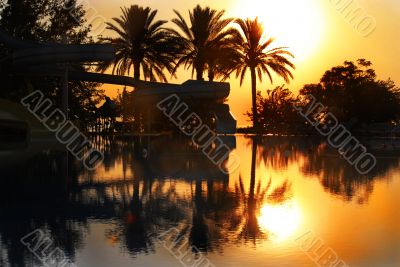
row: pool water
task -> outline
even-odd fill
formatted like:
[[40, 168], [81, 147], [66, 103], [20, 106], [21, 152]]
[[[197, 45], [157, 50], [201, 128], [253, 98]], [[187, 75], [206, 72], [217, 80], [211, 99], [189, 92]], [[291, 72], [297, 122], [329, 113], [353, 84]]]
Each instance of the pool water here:
[[385, 147], [372, 151], [378, 162], [372, 173], [366, 176], [361, 175], [323, 140], [295, 137], [256, 137], [237, 136], [225, 138], [239, 162], [239, 166], [232, 166], [229, 173], [223, 172], [187, 140], [167, 138], [151, 139], [143, 149], [134, 141], [124, 141], [97, 137], [93, 144], [106, 155], [103, 163], [94, 171], [87, 171], [81, 163], [63, 151], [43, 150], [40, 145], [32, 149], [20, 148], [0, 152], [0, 266], [43, 266], [43, 259], [33, 254], [20, 240], [34, 230], [44, 231], [55, 247], [61, 249], [70, 263], [79, 267], [138, 266], [164, 267], [173, 266], [336, 266], [389, 267], [400, 266], [400, 152]]

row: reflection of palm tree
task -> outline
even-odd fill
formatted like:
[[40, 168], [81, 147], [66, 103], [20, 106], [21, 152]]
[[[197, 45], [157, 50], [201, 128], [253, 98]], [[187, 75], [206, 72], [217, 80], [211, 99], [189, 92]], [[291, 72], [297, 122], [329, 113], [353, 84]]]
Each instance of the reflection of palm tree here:
[[192, 228], [190, 232], [190, 241], [193, 247], [195, 247], [202, 251], [206, 251], [210, 246], [208, 230], [208, 227], [205, 221], [205, 202], [203, 198], [202, 182], [200, 178], [196, 180], [195, 190], [194, 203], [195, 205], [193, 209], [192, 224]]
[[166, 182], [161, 179], [156, 181], [148, 174], [146, 170], [142, 172], [138, 172], [138, 167], [135, 161], [135, 166], [131, 166], [135, 171], [135, 176], [133, 184], [133, 195], [129, 195], [130, 201], [123, 206], [130, 207], [125, 217], [125, 221], [120, 225], [120, 230], [112, 234], [122, 237], [129, 251], [135, 254], [145, 251], [145, 252], [154, 249], [154, 240], [149, 236], [154, 236], [159, 227], [164, 227], [170, 223], [175, 224], [188, 220], [187, 212], [181, 205], [186, 204], [184, 199], [179, 196], [173, 183], [169, 183], [166, 187]]
[[192, 66], [194, 72], [196, 70], [197, 80], [204, 80], [203, 74], [210, 62], [212, 62], [209, 75], [211, 80], [214, 79], [214, 68], [218, 62], [211, 61], [217, 52], [220, 55], [229, 48], [230, 39], [237, 31], [233, 29], [226, 29], [232, 19], [222, 19], [224, 11], [219, 12], [208, 7], [202, 8], [198, 5], [189, 13], [191, 26], [189, 26], [180, 13], [176, 11], [173, 12], [179, 17], [172, 20], [172, 21], [182, 32], [182, 34], [172, 28], [171, 31], [181, 43], [183, 50], [183, 54], [177, 64], [176, 68], [181, 65], [188, 67]]
[[178, 46], [172, 37], [170, 32], [161, 27], [168, 21], [154, 21], [157, 11], [152, 11], [149, 7], [145, 8], [134, 5], [130, 7], [122, 9], [123, 15], [119, 18], [112, 18], [117, 24], [107, 23], [108, 29], [113, 31], [119, 35], [115, 38], [104, 38], [103, 40], [114, 45], [116, 49], [116, 56], [114, 61], [106, 62], [98, 67], [98, 71], [105, 71], [112, 65], [114, 65], [113, 72], [117, 71], [118, 76], [128, 73], [133, 66], [134, 74], [134, 78], [139, 80], [141, 77], [141, 69], [143, 70], [144, 78], [152, 81], [156, 80], [156, 76], [160, 80], [166, 82], [167, 80], [163, 70], [173, 71], [174, 63], [178, 50]]
[[287, 180], [280, 186], [276, 188], [271, 192], [270, 192], [272, 180], [270, 179], [266, 187], [262, 189], [261, 181], [258, 182], [257, 187], [255, 179], [256, 173], [256, 162], [257, 144], [258, 140], [253, 138], [252, 151], [251, 176], [249, 191], [246, 193], [243, 182], [242, 177], [239, 177], [239, 184], [234, 185], [237, 197], [238, 197], [243, 205], [242, 208], [243, 214], [239, 215], [242, 219], [238, 226], [238, 238], [246, 240], [250, 239], [255, 243], [256, 239], [261, 237], [264, 235], [259, 226], [257, 216], [262, 204], [266, 201], [273, 204], [278, 204], [287, 200], [289, 196], [289, 191], [292, 185]]
[[[142, 199], [145, 192], [142, 192], [142, 197], [140, 197], [140, 183], [138, 177], [135, 176], [133, 186], [133, 195], [129, 205], [129, 210], [126, 219], [126, 224], [124, 230], [125, 239], [126, 245], [129, 250], [134, 253], [141, 252], [142, 250], [147, 251], [152, 245], [148, 239], [147, 235], [153, 225], [148, 223], [143, 215], [143, 206]], [[142, 187], [145, 188], [145, 186]]]
[[263, 27], [257, 18], [254, 20], [246, 19], [248, 20], [237, 19], [236, 22], [241, 29], [243, 35], [238, 35], [238, 39], [236, 41], [237, 48], [239, 52], [239, 56], [238, 63], [236, 67], [237, 77], [240, 77], [240, 83], [242, 84], [247, 71], [249, 68], [251, 74], [252, 88], [252, 103], [253, 125], [254, 127], [258, 127], [258, 120], [256, 99], [257, 91], [256, 87], [257, 79], [257, 74], [260, 81], [262, 81], [262, 73], [266, 73], [272, 82], [272, 77], [271, 70], [288, 82], [293, 78], [290, 68], [294, 69], [296, 67], [287, 58], [287, 56], [294, 57], [291, 53], [287, 51], [285, 47], [280, 47], [268, 50], [274, 39], [271, 38], [265, 42], [262, 41], [263, 33]]

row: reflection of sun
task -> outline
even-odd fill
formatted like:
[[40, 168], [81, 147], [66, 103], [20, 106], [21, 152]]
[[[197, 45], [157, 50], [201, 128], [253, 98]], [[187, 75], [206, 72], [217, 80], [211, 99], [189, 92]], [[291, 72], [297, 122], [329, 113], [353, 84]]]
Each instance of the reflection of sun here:
[[291, 200], [282, 204], [275, 205], [267, 204], [262, 207], [258, 219], [259, 224], [262, 230], [270, 234], [272, 240], [277, 241], [283, 241], [287, 239], [294, 234], [300, 225], [301, 220], [301, 216], [299, 207], [294, 203]]

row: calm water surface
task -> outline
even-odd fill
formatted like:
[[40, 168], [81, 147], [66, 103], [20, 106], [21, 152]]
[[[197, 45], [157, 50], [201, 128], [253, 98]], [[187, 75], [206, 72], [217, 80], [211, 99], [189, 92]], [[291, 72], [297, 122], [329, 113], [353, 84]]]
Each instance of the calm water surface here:
[[[103, 164], [94, 171], [86, 171], [82, 165], [64, 152], [45, 151], [38, 145], [24, 150], [0, 151], [0, 266], [44, 266], [20, 242], [20, 238], [38, 228], [48, 233], [56, 246], [63, 250], [70, 260], [79, 267], [98, 267], [149, 266], [153, 267], [184, 266], [172, 254], [187, 253], [186, 259], [207, 259], [215, 266], [317, 266], [313, 260], [322, 253], [312, 247], [310, 254], [303, 250], [304, 238], [312, 234], [324, 249], [330, 248], [349, 266], [373, 267], [400, 266], [400, 152], [390, 145], [381, 145], [379, 141], [367, 141], [379, 161], [372, 175], [362, 177], [334, 150], [321, 141], [304, 138], [282, 138], [274, 137], [254, 138], [239, 136], [225, 139], [240, 159], [240, 167], [225, 175], [187, 141], [168, 138], [155, 139], [147, 143], [145, 151], [133, 142], [97, 138], [94, 143], [106, 154]], [[161, 235], [172, 228], [180, 240], [173, 243], [170, 252], [158, 239]]]

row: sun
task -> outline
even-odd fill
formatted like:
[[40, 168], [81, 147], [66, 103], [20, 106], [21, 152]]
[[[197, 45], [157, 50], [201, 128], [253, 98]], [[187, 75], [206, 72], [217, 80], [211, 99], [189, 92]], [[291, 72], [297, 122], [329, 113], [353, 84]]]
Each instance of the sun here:
[[322, 15], [322, 9], [320, 0], [237, 0], [233, 10], [233, 16], [243, 18], [253, 18], [258, 17], [263, 23], [266, 37], [272, 37], [276, 38], [275, 46], [284, 46], [289, 47], [289, 51], [294, 54], [297, 62], [301, 61], [309, 57], [317, 49], [322, 38], [324, 26], [324, 19]]
[[301, 223], [301, 215], [299, 207], [293, 201], [289, 201], [279, 205], [273, 205], [267, 204], [262, 207], [258, 219], [260, 226], [263, 230], [271, 235], [271, 240], [278, 242], [281, 242], [286, 240], [294, 234], [299, 227]]

